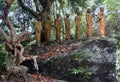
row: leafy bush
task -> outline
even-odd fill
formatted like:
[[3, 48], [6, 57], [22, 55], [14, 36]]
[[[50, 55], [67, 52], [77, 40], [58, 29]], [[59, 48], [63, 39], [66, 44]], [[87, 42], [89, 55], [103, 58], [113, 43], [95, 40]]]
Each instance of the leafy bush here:
[[0, 7], [1, 7], [5, 5], [5, 1], [4, 0], [0, 0]]
[[117, 56], [116, 63], [117, 61], [116, 66], [117, 74], [117, 78], [118, 82], [120, 82], [120, 50], [118, 51], [117, 52]]
[[5, 49], [4, 44], [0, 44], [0, 66], [6, 63], [6, 53]]
[[117, 78], [118, 82], [120, 82], [120, 34], [116, 34], [115, 37], [116, 38], [118, 42], [117, 43], [117, 51], [116, 64], [117, 76]]
[[79, 52], [75, 53], [75, 58], [76, 62], [79, 62], [80, 64], [78, 68], [69, 69], [70, 73], [76, 75], [78, 75], [80, 79], [79, 78], [80, 82], [88, 82], [90, 80], [93, 73], [92, 72], [88, 66], [84, 64], [83, 66], [82, 62], [89, 62], [90, 55], [88, 50], [87, 49], [82, 52]]

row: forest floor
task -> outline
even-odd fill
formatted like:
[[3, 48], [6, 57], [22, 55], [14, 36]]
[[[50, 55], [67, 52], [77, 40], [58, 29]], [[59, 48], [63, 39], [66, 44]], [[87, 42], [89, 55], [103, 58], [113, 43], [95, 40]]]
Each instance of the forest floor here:
[[[70, 40], [68, 41], [53, 41], [42, 43], [39, 45], [36, 44], [32, 45], [31, 46], [26, 48], [25, 51], [24, 55], [26, 58], [27, 59], [32, 58], [30, 57], [36, 56], [43, 59], [46, 58], [57, 55], [66, 54], [71, 52], [77, 50], [80, 44], [80, 40]], [[29, 74], [28, 72], [28, 76], [29, 82], [53, 82], [54, 78], [48, 77], [50, 76], [45, 76], [41, 74]], [[19, 75], [11, 75], [8, 82], [24, 82], [24, 78]], [[0, 77], [0, 82], [4, 82], [5, 79], [7, 74], [6, 70], [4, 68], [2, 69], [1, 67], [2, 71]], [[84, 42], [84, 39], [83, 40]]]

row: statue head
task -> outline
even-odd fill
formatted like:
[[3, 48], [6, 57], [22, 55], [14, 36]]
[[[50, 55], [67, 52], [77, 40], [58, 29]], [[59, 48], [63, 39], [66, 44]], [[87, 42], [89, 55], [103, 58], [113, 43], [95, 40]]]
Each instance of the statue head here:
[[47, 17], [47, 18], [49, 21], [51, 17], [50, 16], [49, 14]]
[[87, 11], [87, 13], [91, 13], [91, 8], [88, 8]]
[[76, 11], [77, 15], [80, 15], [80, 11], [78, 10]]
[[37, 21], [40, 21], [41, 19], [40, 15], [37, 19]]
[[100, 7], [100, 11], [103, 12], [104, 12], [104, 7]]
[[70, 15], [67, 13], [66, 14], [66, 18], [69, 18]]
[[60, 14], [57, 14], [57, 18], [61, 17], [60, 16]]

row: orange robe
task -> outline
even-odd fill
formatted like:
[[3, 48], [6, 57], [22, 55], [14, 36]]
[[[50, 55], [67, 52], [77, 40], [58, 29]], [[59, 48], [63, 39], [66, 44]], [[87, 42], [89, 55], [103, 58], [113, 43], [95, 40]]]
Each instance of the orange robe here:
[[105, 34], [105, 15], [104, 17], [103, 12], [99, 12], [98, 14], [99, 22], [99, 34], [100, 36], [104, 36]]
[[87, 37], [91, 37], [92, 35], [92, 17], [91, 13], [87, 13], [86, 16], [87, 28]]
[[61, 19], [57, 18], [55, 20], [56, 34], [56, 39], [59, 40], [60, 40], [61, 28]]
[[78, 15], [75, 17], [76, 29], [76, 39], [79, 39], [80, 37], [80, 17]]
[[35, 23], [36, 33], [36, 42], [39, 43], [41, 41], [41, 37], [42, 25], [40, 21], [36, 21]]
[[66, 40], [69, 40], [70, 38], [70, 22], [69, 18], [65, 18], [65, 22], [66, 32]]
[[46, 20], [45, 28], [46, 30], [46, 40], [49, 41], [51, 36], [51, 20]]

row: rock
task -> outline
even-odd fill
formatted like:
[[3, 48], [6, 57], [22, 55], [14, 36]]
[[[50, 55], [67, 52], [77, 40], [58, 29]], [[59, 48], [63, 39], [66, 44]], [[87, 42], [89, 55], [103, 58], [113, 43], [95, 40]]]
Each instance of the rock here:
[[89, 54], [91, 54], [90, 61], [91, 65], [89, 66], [92, 70], [93, 74], [93, 78], [91, 82], [116, 82], [116, 41], [113, 39], [97, 39], [93, 40], [89, 40], [85, 42], [84, 42], [83, 46], [80, 47], [83, 49], [89, 49]]
[[26, 66], [28, 69], [28, 73], [33, 74], [37, 73], [37, 70], [35, 68], [33, 59], [28, 60], [27, 58], [26, 60], [21, 63], [21, 65]]
[[[71, 75], [69, 70], [75, 68], [79, 68], [81, 66], [85, 67], [86, 66], [90, 69], [93, 74], [92, 73], [91, 79], [87, 82], [116, 82], [116, 67], [115, 69], [116, 61], [116, 41], [114, 39], [108, 38], [101, 38], [97, 39], [89, 39], [83, 42], [82, 45], [79, 45], [79, 49], [76, 50], [78, 51], [74, 51], [71, 53], [67, 54], [63, 54], [52, 57], [47, 58], [42, 60], [38, 58], [39, 72], [57, 79], [67, 80], [69, 82], [80, 82], [79, 80], [81, 76], [72, 74]], [[83, 55], [84, 56], [88, 57], [84, 54], [88, 54], [89, 55], [89, 59], [85, 60], [87, 58], [79, 58], [83, 60], [82, 62], [80, 62], [76, 61], [75, 57], [80, 55], [81, 51]]]
[[55, 80], [52, 82], [66, 82], [68, 81], [59, 80]]

